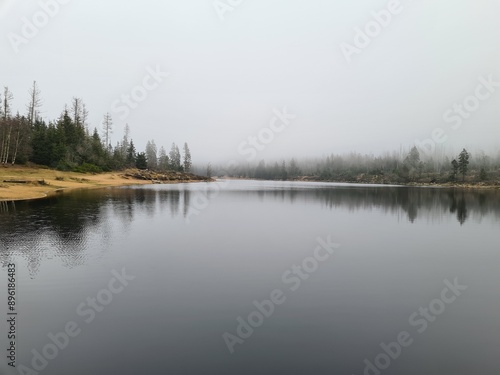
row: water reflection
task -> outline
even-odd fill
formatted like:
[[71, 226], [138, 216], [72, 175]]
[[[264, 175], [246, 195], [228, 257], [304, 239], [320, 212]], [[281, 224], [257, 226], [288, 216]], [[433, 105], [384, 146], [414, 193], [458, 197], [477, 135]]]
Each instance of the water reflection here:
[[[249, 200], [256, 199], [261, 202], [289, 204], [318, 204], [330, 210], [345, 210], [349, 212], [361, 210], [376, 210], [381, 213], [406, 217], [411, 224], [419, 220], [441, 220], [452, 214], [461, 225], [472, 219], [478, 221], [488, 215], [497, 221], [500, 217], [500, 194], [494, 190], [470, 191], [443, 189], [388, 187], [355, 187], [296, 184], [281, 186], [271, 183], [264, 183], [250, 188], [240, 181], [221, 192], [215, 192], [209, 184], [160, 185], [96, 190], [84, 190], [47, 199], [27, 202], [0, 202], [0, 260], [4, 267], [15, 255], [25, 259], [32, 277], [37, 274], [43, 257], [57, 257], [65, 267], [71, 268], [84, 264], [88, 257], [99, 257], [106, 252], [116, 235], [127, 232], [132, 222], [141, 216], [152, 217], [169, 213], [170, 218], [181, 220], [188, 218], [198, 196], [203, 195], [209, 204], [217, 205], [218, 200], [230, 197], [239, 200]], [[94, 252], [89, 254], [89, 248]]]
[[10, 211], [14, 211], [15, 209], [15, 202], [13, 201], [0, 201], [0, 214], [4, 213], [8, 213]]
[[386, 214], [405, 214], [409, 222], [414, 223], [418, 218], [434, 220], [444, 218], [449, 213], [454, 214], [459, 223], [464, 224], [470, 217], [480, 221], [483, 216], [490, 215], [496, 220], [500, 220], [500, 193], [494, 190], [486, 190], [480, 191], [437, 188], [377, 187], [338, 187], [332, 188], [320, 187], [315, 189], [305, 188], [292, 188], [288, 190], [273, 190], [265, 189], [250, 191], [244, 191], [234, 190], [229, 193], [241, 195], [257, 194], [261, 202], [270, 199], [293, 203], [302, 202], [306, 203], [317, 202], [330, 209], [347, 209], [348, 211], [371, 210], [375, 209]]

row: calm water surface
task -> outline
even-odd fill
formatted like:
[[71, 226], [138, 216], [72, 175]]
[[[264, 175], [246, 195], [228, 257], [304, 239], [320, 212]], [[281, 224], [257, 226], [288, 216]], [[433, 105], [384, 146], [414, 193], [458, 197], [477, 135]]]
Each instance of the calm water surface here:
[[[204, 184], [157, 185], [74, 192], [46, 200], [18, 203], [0, 203], [1, 318], [0, 335], [3, 353], [7, 345], [7, 264], [17, 264], [17, 363], [33, 369], [34, 352], [54, 358], [35, 359], [44, 374], [349, 374], [500, 374], [500, 193], [493, 191], [476, 192], [444, 189], [341, 185], [337, 184], [234, 181]], [[68, 322], [73, 322], [79, 332], [58, 350], [47, 335], [64, 331]], [[18, 374], [8, 367], [2, 353], [0, 374]], [[129, 281], [116, 279], [116, 272], [128, 275]], [[253, 301], [261, 304], [266, 313], [259, 312]], [[262, 301], [270, 299], [273, 292], [276, 303]], [[406, 345], [391, 344], [399, 339]]]

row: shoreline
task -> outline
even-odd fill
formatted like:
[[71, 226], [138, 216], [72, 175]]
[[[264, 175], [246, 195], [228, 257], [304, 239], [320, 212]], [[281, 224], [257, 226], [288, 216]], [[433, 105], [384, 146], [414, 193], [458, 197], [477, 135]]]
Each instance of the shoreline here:
[[107, 172], [99, 174], [88, 174], [73, 172], [64, 172], [51, 169], [19, 166], [5, 166], [0, 168], [0, 202], [17, 202], [51, 198], [51, 197], [81, 189], [98, 189], [102, 188], [156, 184], [207, 182], [206, 178], [189, 173], [173, 172], [168, 172], [161, 174], [147, 171], [131, 170], [116, 172]]
[[[66, 193], [81, 189], [96, 189], [112, 187], [135, 186], [142, 185], [205, 182], [209, 181], [204, 177], [182, 172], [170, 172], [160, 173], [133, 169], [129, 170], [96, 174], [72, 172], [64, 172], [46, 168], [38, 167], [12, 166], [2, 166], [0, 170], [0, 202], [25, 201], [50, 198], [57, 195]], [[468, 190], [478, 189], [500, 190], [500, 182], [495, 181], [491, 182], [466, 183], [436, 183], [416, 182], [404, 183], [398, 182], [390, 183], [386, 180], [382, 183], [363, 181], [329, 181], [314, 179], [305, 175], [305, 177], [283, 181], [338, 183], [348, 183], [361, 186], [366, 185], [372, 185], [429, 188], [450, 188]], [[247, 180], [244, 178], [230, 178], [226, 179]]]

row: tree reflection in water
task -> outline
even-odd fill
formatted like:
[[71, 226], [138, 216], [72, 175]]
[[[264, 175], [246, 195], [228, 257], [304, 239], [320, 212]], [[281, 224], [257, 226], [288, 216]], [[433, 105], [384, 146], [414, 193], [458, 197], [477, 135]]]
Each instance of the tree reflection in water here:
[[[49, 256], [59, 258], [65, 266], [71, 268], [85, 264], [88, 256], [88, 248], [97, 249], [98, 256], [102, 256], [116, 236], [129, 230], [131, 223], [140, 215], [151, 217], [169, 212], [172, 218], [182, 220], [188, 217], [194, 201], [203, 187], [186, 184], [103, 189], [99, 190], [82, 190], [41, 200], [17, 202], [0, 202], [0, 257], [3, 267], [15, 256], [25, 258], [32, 277], [36, 275], [43, 257]], [[470, 219], [479, 220], [488, 215], [499, 221], [500, 215], [500, 193], [492, 190], [477, 191], [427, 188], [346, 186], [328, 187], [324, 185], [312, 186], [301, 184], [296, 186], [249, 189], [229, 188], [219, 194], [205, 192], [209, 204], [217, 204], [217, 197], [222, 193], [237, 199], [257, 199], [264, 202], [268, 200], [292, 205], [297, 203], [320, 204], [332, 210], [341, 209], [351, 211], [376, 209], [383, 214], [405, 214], [410, 224], [422, 219], [441, 219], [447, 215], [453, 214], [462, 226]]]

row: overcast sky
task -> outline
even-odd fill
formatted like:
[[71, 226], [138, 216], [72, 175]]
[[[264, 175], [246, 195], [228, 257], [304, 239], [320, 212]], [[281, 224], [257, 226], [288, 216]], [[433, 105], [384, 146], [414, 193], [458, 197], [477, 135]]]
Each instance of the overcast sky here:
[[[128, 123], [137, 148], [144, 149], [147, 139], [155, 139], [157, 145], [188, 142], [195, 162], [248, 158], [250, 147], [255, 149], [256, 159], [298, 156], [315, 156], [353, 151], [379, 153], [413, 145], [416, 139], [429, 139], [434, 131], [444, 148], [455, 151], [462, 147], [492, 149], [500, 144], [500, 85], [484, 85], [479, 78], [500, 82], [500, 0], [400, 0], [382, 1], [376, 0], [245, 0], [166, 0], [119, 1], [115, 0], [62, 0], [20, 1], [0, 0], [0, 85], [9, 87], [15, 96], [14, 109], [24, 113], [30, 87], [36, 79], [44, 101], [42, 117], [55, 120], [72, 97], [82, 97], [90, 112], [90, 126], [100, 128], [104, 113], [111, 112], [114, 122], [113, 144], [122, 137], [124, 125]], [[285, 109], [294, 116], [284, 126], [280, 120], [272, 122], [276, 111]], [[245, 143], [248, 137], [260, 135], [268, 143], [259, 148]], [[453, 107], [454, 103], [465, 105], [460, 115]], [[123, 95], [132, 96], [128, 105], [123, 102]], [[360, 36], [357, 29], [372, 35]]]

